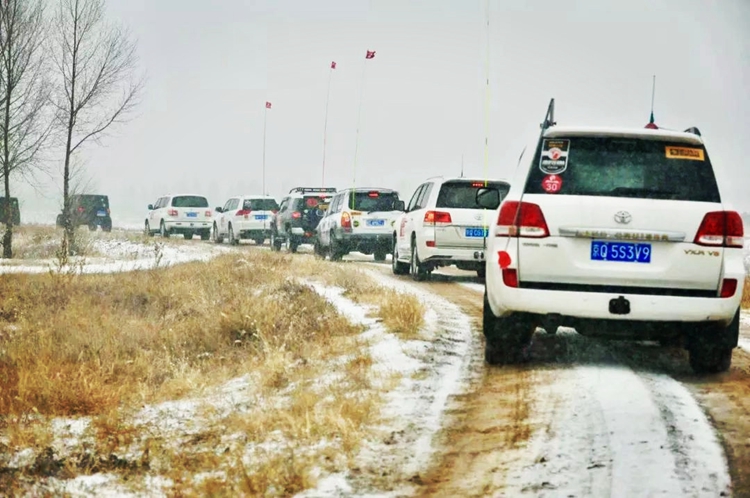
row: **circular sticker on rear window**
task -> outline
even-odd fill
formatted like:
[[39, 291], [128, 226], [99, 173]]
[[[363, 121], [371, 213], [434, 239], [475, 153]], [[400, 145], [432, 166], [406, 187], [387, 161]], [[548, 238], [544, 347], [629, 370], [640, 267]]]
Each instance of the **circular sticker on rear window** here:
[[310, 197], [306, 199], [306, 205], [311, 208], [316, 207], [318, 204], [318, 202], [316, 198]]
[[559, 192], [562, 186], [562, 177], [553, 174], [545, 177], [542, 182], [542, 187], [545, 192], [550, 193], [555, 193]]

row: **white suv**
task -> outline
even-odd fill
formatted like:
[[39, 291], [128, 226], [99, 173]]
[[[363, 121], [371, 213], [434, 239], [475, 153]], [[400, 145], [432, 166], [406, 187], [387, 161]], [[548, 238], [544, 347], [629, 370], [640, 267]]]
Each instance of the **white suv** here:
[[[556, 126], [547, 119], [539, 140], [527, 149], [532, 153], [519, 162], [518, 177], [494, 216], [488, 241], [484, 310], [485, 358], [491, 364], [519, 361], [537, 325], [554, 334], [559, 326], [571, 326], [583, 335], [619, 339], [650, 340], [685, 346], [695, 372], [717, 372], [729, 369], [733, 348], [738, 345], [739, 311], [745, 273], [743, 262], [743, 225], [740, 215], [729, 208], [723, 199], [700, 132], [694, 127], [681, 132], [658, 129], [612, 129]], [[478, 193], [478, 203], [496, 203], [498, 195], [490, 189]]]
[[262, 245], [266, 238], [270, 237], [272, 217], [278, 211], [279, 207], [276, 201], [273, 197], [257, 195], [231, 197], [223, 207], [215, 207], [217, 214], [213, 223], [213, 238], [215, 243], [222, 243], [226, 235], [230, 244], [238, 244], [240, 239], [253, 239], [257, 245]]
[[429, 179], [417, 188], [404, 212], [396, 222], [392, 233], [393, 243], [392, 269], [394, 274], [411, 274], [414, 280], [425, 280], [437, 267], [454, 265], [461, 269], [477, 272], [480, 277], [484, 276], [484, 251], [488, 225], [495, 212], [477, 204], [477, 190], [491, 186], [501, 197], [511, 188], [507, 182], [500, 180], [437, 177]]
[[330, 254], [331, 260], [339, 260], [351, 251], [356, 251], [366, 254], [373, 254], [376, 261], [384, 261], [391, 251], [392, 235], [396, 218], [402, 213], [404, 202], [399, 200], [398, 192], [390, 189], [378, 188], [349, 188], [335, 194], [325, 215], [318, 224], [314, 244], [316, 254], [321, 255]]
[[183, 234], [185, 239], [192, 239], [195, 234], [199, 234], [202, 240], [209, 240], [212, 226], [212, 214], [207, 198], [202, 196], [190, 194], [186, 195], [167, 195], [159, 198], [154, 205], [148, 204], [149, 213], [145, 221], [144, 231], [146, 235], [153, 236], [155, 232], [159, 232], [163, 238], [173, 234]]

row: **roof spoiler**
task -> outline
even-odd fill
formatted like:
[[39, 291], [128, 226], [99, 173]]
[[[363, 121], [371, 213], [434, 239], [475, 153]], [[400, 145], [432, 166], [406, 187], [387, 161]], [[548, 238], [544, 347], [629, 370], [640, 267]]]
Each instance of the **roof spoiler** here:
[[333, 193], [337, 192], [336, 187], [295, 187], [290, 190], [289, 193], [300, 192], [298, 193], [321, 192], [326, 192]]
[[702, 136], [700, 130], [696, 127], [690, 127], [683, 131], [686, 133], [690, 133], [694, 134], [698, 136]]

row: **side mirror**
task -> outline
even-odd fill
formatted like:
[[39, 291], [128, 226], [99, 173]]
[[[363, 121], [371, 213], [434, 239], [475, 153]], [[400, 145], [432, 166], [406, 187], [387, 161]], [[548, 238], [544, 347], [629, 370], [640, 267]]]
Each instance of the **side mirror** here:
[[493, 210], [497, 209], [501, 201], [500, 196], [500, 190], [493, 188], [479, 188], [476, 194], [476, 200], [478, 205], [482, 208], [486, 209]]
[[215, 207], [215, 211], [221, 213], [222, 213], [222, 207]]
[[153, 210], [154, 208], [153, 204], [148, 204], [148, 210]]
[[394, 210], [404, 212], [405, 210], [405, 202], [402, 200], [396, 200], [394, 204]]

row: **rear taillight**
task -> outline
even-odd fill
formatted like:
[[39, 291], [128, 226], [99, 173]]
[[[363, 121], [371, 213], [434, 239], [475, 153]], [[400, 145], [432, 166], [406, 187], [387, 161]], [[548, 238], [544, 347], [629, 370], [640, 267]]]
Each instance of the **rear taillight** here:
[[424, 224], [430, 224], [439, 225], [448, 224], [452, 223], [451, 215], [447, 212], [435, 211], [426, 211], [424, 218]]
[[517, 269], [505, 268], [502, 271], [503, 282], [507, 287], [511, 287], [516, 288], [518, 287]]
[[110, 209], [111, 208], [107, 208], [106, 211], [108, 215], [111, 214]]
[[244, 216], [246, 219], [248, 216], [251, 212], [251, 210], [240, 209], [242, 210], [238, 210], [235, 214], [235, 216]]
[[210, 210], [206, 210], [204, 214], [205, 214], [206, 217], [211, 217], [212, 215], [212, 211]]
[[79, 213], [83, 213], [84, 212], [84, 208], [80, 206], [79, 206], [77, 210]]
[[500, 208], [495, 235], [501, 237], [521, 237], [542, 238], [550, 236], [547, 224], [541, 208], [536, 204], [526, 202], [512, 201], [506, 201]]
[[693, 241], [695, 244], [703, 246], [717, 246], [738, 248], [742, 248], [744, 243], [744, 231], [742, 218], [736, 211], [717, 211], [707, 213], [704, 217]]
[[351, 217], [349, 213], [347, 212], [343, 212], [341, 216], [341, 228], [342, 228], [346, 230], [351, 230]]
[[278, 210], [276, 209], [274, 209], [272, 210], [271, 211], [272, 214], [277, 214], [278, 212]]
[[178, 215], [178, 211], [175, 209], [172, 209], [168, 210], [168, 215], [171, 216], [176, 216]]
[[297, 219], [301, 218], [301, 212], [296, 211], [292, 213], [291, 217], [295, 219]]
[[723, 279], [721, 288], [720, 293], [720, 298], [728, 298], [734, 296], [737, 288], [738, 283], [736, 279]]

